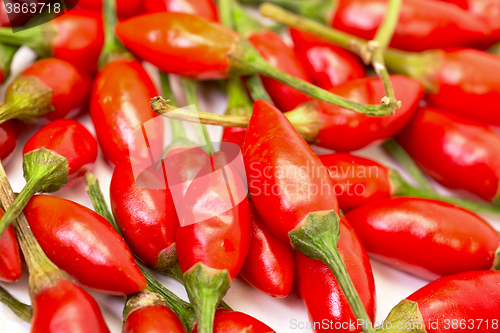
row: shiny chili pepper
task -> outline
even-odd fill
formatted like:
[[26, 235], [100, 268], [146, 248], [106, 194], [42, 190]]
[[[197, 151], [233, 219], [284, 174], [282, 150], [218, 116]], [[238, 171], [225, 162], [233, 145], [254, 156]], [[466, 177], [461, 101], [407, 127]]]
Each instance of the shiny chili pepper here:
[[209, 20], [217, 21], [217, 9], [214, 2], [211, 0], [147, 0], [143, 3], [146, 12], [160, 12], [164, 11], [171, 12], [178, 12], [201, 16]]
[[10, 28], [4, 28], [0, 29], [0, 41], [9, 44], [21, 46], [26, 45], [32, 48], [42, 57], [54, 57], [71, 63], [93, 73], [97, 72], [97, 61], [103, 45], [104, 38], [101, 14], [97, 12], [81, 9], [72, 9], [71, 11], [47, 23], [14, 33]]
[[289, 294], [293, 284], [295, 267], [293, 253], [291, 247], [285, 242], [273, 234], [265, 225], [252, 203], [250, 203], [251, 210], [252, 230], [252, 235], [250, 247], [244, 264], [240, 272], [240, 276], [257, 289], [273, 297], [285, 297]]
[[92, 166], [97, 157], [97, 142], [84, 126], [73, 120], [60, 119], [50, 123], [41, 129], [30, 138], [23, 149], [23, 164], [24, 176], [27, 183], [10, 208], [0, 220], [0, 235], [7, 226], [19, 215], [30, 198], [37, 192], [53, 192], [57, 191], [67, 184], [72, 187]]
[[[22, 273], [22, 268], [19, 247], [13, 228], [10, 226], [0, 237], [0, 281], [8, 282], [12, 282], [17, 281], [21, 277]], [[0, 216], [3, 216], [4, 212], [0, 208]]]
[[496, 252], [500, 244], [500, 235], [484, 220], [478, 216], [466, 210], [450, 204], [434, 200], [402, 197], [398, 198], [388, 198], [375, 201], [350, 211], [346, 216], [360, 238], [368, 253], [378, 260], [410, 273], [426, 279], [434, 279], [441, 276], [456, 274], [467, 271], [491, 269], [494, 263]]
[[33, 122], [43, 118], [50, 120], [66, 117], [72, 117], [82, 112], [87, 107], [92, 81], [90, 75], [85, 71], [65, 61], [53, 58], [37, 61], [21, 73], [8, 87], [6, 93], [5, 103], [0, 109], [0, 122], [15, 118], [28, 122]]
[[78, 282], [87, 287], [100, 292], [117, 295], [126, 295], [138, 292], [144, 289], [147, 283], [136, 264], [126, 243], [107, 221], [99, 215], [91, 210], [72, 201], [45, 195], [37, 195], [32, 198], [27, 205], [24, 212], [32, 230], [45, 253], [56, 265], [74, 277]]
[[[250, 74], [260, 74], [270, 78], [275, 79], [320, 100], [327, 101], [365, 114], [376, 115], [389, 115], [394, 105], [366, 105], [353, 102], [332, 94], [309, 83], [279, 71], [263, 59], [250, 43], [233, 31], [215, 22], [204, 19], [200, 17], [182, 13], [161, 12], [140, 16], [118, 24], [116, 28], [117, 35], [132, 53], [156, 66], [164, 72], [199, 79], [215, 79], [226, 78], [236, 71], [239, 75]], [[149, 39], [145, 36], [156, 36]]]
[[392, 309], [384, 324], [386, 328], [391, 323], [395, 327], [398, 322], [411, 321], [413, 329], [403, 328], [397, 332], [407, 333], [412, 332], [445, 333], [451, 333], [468, 331], [473, 333], [492, 332], [499, 332], [498, 319], [498, 305], [500, 301], [500, 294], [498, 286], [500, 282], [500, 272], [488, 270], [468, 272], [440, 278], [421, 288], [409, 296]]
[[366, 77], [365, 68], [359, 57], [352, 53], [338, 46], [336, 46], [313, 35], [296, 29], [291, 29], [290, 34], [295, 46], [295, 51], [299, 59], [311, 76], [313, 83], [324, 89], [328, 90], [347, 81]]
[[[128, 0], [117, 0], [116, 3], [117, 10], [117, 14], [120, 19], [126, 19], [143, 13], [144, 9], [144, 1]], [[103, 0], [78, 0], [78, 5], [84, 8], [91, 9], [95, 11], [102, 11], [103, 5]]]
[[168, 308], [164, 298], [157, 294], [147, 290], [138, 294], [130, 296], [124, 310], [124, 323], [122, 333], [146, 333], [157, 332], [180, 333], [188, 333], [177, 316], [172, 310]]
[[0, 158], [3, 164], [6, 165], [12, 156], [12, 152], [15, 150], [20, 131], [18, 125], [15, 120], [10, 120], [0, 124]]
[[[234, 333], [238, 332], [253, 333], [272, 333], [276, 332], [260, 321], [244, 313], [240, 312], [223, 309], [218, 309], [215, 314], [214, 327], [214, 333]], [[196, 325], [192, 333], [198, 333]]]
[[0, 44], [0, 84], [4, 83], [5, 80], [9, 77], [10, 73], [11, 64], [14, 57], [19, 47], [4, 44]]
[[235, 279], [242, 267], [250, 245], [251, 235], [250, 207], [243, 182], [238, 173], [228, 162], [229, 155], [221, 151], [214, 153], [192, 182], [182, 198], [182, 207], [183, 216], [181, 222], [181, 227], [177, 229], [176, 240], [177, 254], [180, 266], [184, 274], [185, 286], [189, 297], [196, 310], [199, 331], [208, 333], [213, 331], [213, 320], [216, 308], [224, 294], [230, 286], [231, 281]]
[[[311, 323], [327, 321], [329, 327], [314, 327], [313, 332], [361, 332], [361, 326], [355, 325], [349, 326], [350, 322], [357, 322], [341, 289], [338, 282], [327, 266], [320, 261], [309, 258], [297, 251], [295, 255], [297, 283], [301, 297], [306, 305]], [[362, 243], [346, 219], [343, 216], [340, 220], [340, 232], [341, 236], [337, 247], [355, 287], [369, 316], [373, 320], [375, 316], [376, 304], [376, 294], [374, 280], [370, 262]]]
[[500, 136], [485, 125], [436, 109], [427, 107], [419, 110], [406, 128], [396, 138], [397, 142], [402, 146], [421, 168], [443, 186], [454, 189], [464, 189], [488, 201], [493, 201], [497, 199], [499, 193], [500, 175]]

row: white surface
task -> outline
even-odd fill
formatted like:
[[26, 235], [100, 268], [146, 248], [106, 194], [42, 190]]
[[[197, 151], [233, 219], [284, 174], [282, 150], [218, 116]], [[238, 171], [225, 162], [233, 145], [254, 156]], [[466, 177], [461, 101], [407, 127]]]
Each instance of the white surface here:
[[[268, 325], [279, 333], [291, 332], [296, 333], [305, 333], [311, 331], [304, 329], [292, 329], [290, 324], [292, 320], [305, 323], [308, 319], [306, 309], [295, 291], [285, 299], [274, 299], [254, 289], [238, 277], [224, 299], [235, 310], [244, 312], [257, 318]], [[376, 322], [383, 321], [392, 307], [396, 305], [399, 301], [428, 282], [394, 269], [378, 262], [372, 261], [377, 293], [377, 309]], [[122, 313], [125, 297], [117, 297], [91, 293], [97, 299], [111, 332], [116, 333], [121, 332]], [[14, 191], [20, 191], [25, 183], [22, 174], [22, 148], [27, 140], [38, 128], [33, 126], [23, 132], [19, 141], [13, 158], [5, 168], [11, 182]], [[29, 332], [30, 325], [17, 318], [5, 305], [0, 304], [0, 333], [20, 333]], [[100, 152], [93, 171], [99, 180], [106, 199], [109, 204], [109, 185], [112, 173], [112, 169], [104, 160]], [[83, 182], [70, 189], [63, 189], [53, 195], [75, 201], [88, 207], [93, 207], [85, 191], [85, 186]], [[208, 95], [203, 93], [203, 100], [198, 108], [200, 110], [222, 113], [225, 108], [222, 92], [212, 91]], [[0, 284], [23, 302], [29, 303], [27, 274], [26, 269], [20, 281], [11, 284], [5, 283]], [[355, 154], [372, 158], [388, 166], [397, 167], [378, 147], [360, 151]], [[14, 65], [14, 75], [25, 67], [35, 58], [30, 50], [23, 48], [16, 57]], [[177, 282], [158, 274], [154, 274], [157, 279], [174, 292], [183, 298], [187, 298], [182, 286]], [[77, 119], [94, 134], [93, 126], [87, 114]], [[210, 127], [209, 131], [212, 139], [216, 141], [220, 138], [221, 129], [216, 127]], [[496, 229], [500, 229], [500, 219], [496, 217], [483, 215]], [[326, 153], [330, 151], [323, 149], [316, 149], [318, 153]], [[157, 80], [156, 74], [152, 72], [152, 76]], [[152, 69], [150, 65], [146, 68]]]

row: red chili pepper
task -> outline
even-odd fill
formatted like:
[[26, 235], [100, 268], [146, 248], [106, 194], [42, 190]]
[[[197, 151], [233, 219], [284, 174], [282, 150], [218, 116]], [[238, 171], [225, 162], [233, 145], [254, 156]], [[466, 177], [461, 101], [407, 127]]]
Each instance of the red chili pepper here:
[[159, 271], [164, 271], [174, 265], [177, 261], [175, 250], [175, 235], [178, 223], [178, 218], [169, 188], [158, 185], [166, 183], [162, 169], [158, 170], [154, 167], [149, 168], [136, 179], [129, 161], [124, 161], [116, 165], [110, 185], [110, 197], [113, 214], [124, 238], [134, 254], [148, 266]]
[[442, 185], [454, 189], [465, 189], [486, 200], [493, 201], [498, 197], [500, 180], [500, 136], [495, 132], [486, 126], [467, 119], [432, 108], [428, 107], [419, 110], [404, 131], [396, 137], [397, 141], [417, 163], [422, 169]]
[[[231, 281], [235, 279], [242, 267], [250, 245], [251, 233], [250, 208], [243, 183], [237, 171], [226, 161], [226, 154], [222, 152], [216, 152], [211, 156], [210, 160], [200, 171], [187, 190], [181, 201], [183, 215], [181, 223], [194, 223], [177, 228], [176, 240], [177, 254], [180, 266], [184, 274], [185, 286], [189, 297], [195, 308], [200, 332], [212, 332], [214, 314], [218, 304], [230, 285]], [[230, 188], [230, 199], [228, 195], [228, 188]]]
[[41, 25], [14, 33], [10, 28], [4, 28], [0, 29], [0, 41], [9, 44], [21, 46], [26, 45], [32, 48], [42, 57], [54, 57], [71, 63], [94, 73], [97, 71], [97, 61], [103, 45], [104, 37], [102, 23], [102, 18], [100, 13], [83, 9], [72, 9], [71, 11], [53, 20]]
[[[15, 282], [21, 277], [22, 273], [22, 267], [19, 246], [13, 229], [10, 225], [9, 227], [0, 237], [0, 281], [9, 282]], [[3, 216], [4, 212], [0, 208], [0, 216]]]
[[125, 307], [124, 314], [124, 324], [122, 329], [122, 333], [148, 333], [157, 332], [180, 333], [188, 333], [179, 319], [173, 311], [167, 307], [165, 300], [159, 295], [149, 291], [144, 291], [139, 294], [130, 297]]
[[3, 164], [6, 165], [10, 159], [14, 150], [15, 150], [20, 131], [18, 126], [15, 120], [10, 120], [0, 124], [0, 158]]
[[109, 331], [96, 301], [88, 293], [71, 281], [63, 279], [51, 287], [45, 288], [33, 297], [33, 315], [31, 332], [47, 332], [54, 333], [73, 332], [78, 331], [82, 332], [109, 333]]
[[293, 253], [290, 245], [277, 237], [267, 228], [252, 203], [250, 203], [252, 224], [252, 237], [250, 247], [244, 264], [239, 275], [255, 288], [264, 292], [273, 297], [285, 297], [289, 294], [293, 284], [295, 267]]
[[313, 35], [296, 29], [290, 29], [291, 37], [295, 46], [295, 51], [299, 59], [311, 76], [313, 83], [324, 89], [328, 90], [347, 81], [366, 77], [365, 68], [359, 57], [352, 53], [338, 46], [336, 46]]
[[7, 78], [8, 78], [10, 74], [11, 64], [14, 57], [14, 56], [19, 48], [15, 46], [0, 44], [0, 84], [4, 83]]
[[389, 326], [389, 322], [396, 326], [397, 322], [410, 322], [414, 325], [412, 329], [402, 329], [397, 331], [405, 333], [416, 332], [441, 333], [451, 333], [468, 331], [472, 333], [493, 332], [499, 332], [498, 307], [500, 300], [500, 294], [498, 286], [500, 282], [500, 272], [488, 270], [489, 271], [476, 271], [463, 273], [438, 279], [421, 288], [399, 303], [391, 312], [386, 320], [385, 327]]
[[[296, 251], [295, 255], [297, 283], [301, 297], [306, 305], [311, 323], [322, 323], [327, 322], [328, 328], [315, 324], [313, 332], [361, 332], [361, 327], [357, 325], [357, 321], [336, 279], [327, 266], [320, 261], [309, 258]], [[376, 300], [375, 284], [370, 262], [361, 242], [353, 229], [343, 216], [340, 220], [340, 240], [337, 246], [340, 254], [346, 265], [349, 274], [367, 312], [371, 320], [375, 318]]]
[[[223, 309], [218, 309], [215, 314], [214, 327], [214, 333], [234, 333], [238, 332], [253, 333], [272, 333], [276, 332], [260, 321], [244, 313]], [[198, 333], [196, 325], [192, 333]]]
[[164, 11], [171, 12], [178, 12], [190, 14], [194, 15], [198, 15], [209, 20], [217, 21], [217, 9], [214, 2], [211, 0], [146, 0], [144, 2], [145, 12], [160, 12]]
[[56, 265], [74, 277], [80, 283], [91, 289], [108, 294], [121, 295], [127, 295], [141, 291], [146, 287], [147, 283], [136, 264], [126, 243], [107, 221], [98, 214], [87, 208], [71, 201], [46, 195], [37, 195], [30, 200], [24, 211], [32, 230], [45, 253]]
[[492, 269], [495, 258], [495, 253], [500, 244], [500, 235], [487, 222], [478, 216], [466, 210], [450, 204], [434, 200], [400, 197], [402, 198], [388, 198], [375, 201], [351, 211], [346, 216], [360, 238], [368, 253], [378, 260], [425, 279], [434, 279], [441, 276], [456, 274], [467, 271]]
[[[144, 5], [143, 1], [129, 0], [117, 0], [116, 3], [118, 18], [125, 19], [136, 16], [144, 12]], [[78, 5], [82, 7], [90, 9], [96, 11], [102, 11], [103, 4], [103, 0], [78, 0]]]
[[[7, 11], [5, 0], [0, 0], [0, 27], [14, 27], [21, 26], [27, 23], [34, 15], [33, 13], [24, 13], [20, 11], [16, 13], [14, 10], [14, 7], [9, 7], [10, 14]], [[10, 5], [14, 5], [16, 2], [7, 1]]]
[[225, 127], [223, 131], [222, 139], [221, 140], [222, 142], [233, 143], [239, 146], [242, 151], [243, 151], [244, 143], [247, 131], [246, 128], [234, 127]]
[[62, 60], [52, 58], [38, 61], [23, 71], [20, 76], [9, 85], [6, 92], [5, 104], [0, 109], [0, 122], [13, 118], [21, 119], [26, 122], [32, 122], [44, 118], [51, 120], [66, 117], [73, 117], [80, 113], [87, 107], [92, 81], [90, 75], [82, 69]]

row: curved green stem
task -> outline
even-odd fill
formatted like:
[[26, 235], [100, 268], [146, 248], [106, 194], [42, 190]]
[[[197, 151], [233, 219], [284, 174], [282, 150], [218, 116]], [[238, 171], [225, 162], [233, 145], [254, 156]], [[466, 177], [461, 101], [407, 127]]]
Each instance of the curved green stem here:
[[1, 70], [3, 74], [4, 78], [5, 81], [10, 74], [11, 67], [11, 64], [15, 55], [19, 48], [18, 46], [13, 46], [4, 44], [0, 44], [0, 62]]
[[336, 212], [332, 210], [330, 211], [325, 211], [309, 213], [301, 223], [298, 223], [299, 227], [289, 233], [290, 240], [293, 247], [308, 257], [321, 261], [327, 265], [335, 277], [345, 296], [358, 322], [362, 322], [362, 330], [366, 333], [374, 333], [373, 326], [358, 294], [347, 271], [344, 263], [337, 249], [338, 242], [341, 236], [340, 231], [340, 219]]
[[248, 89], [253, 100], [255, 101], [260, 99], [265, 100], [271, 103], [272, 104], [274, 104], [272, 100], [267, 92], [264, 87], [260, 77], [259, 75], [251, 75], [247, 77], [246, 81], [246, 85]]
[[17, 315], [21, 319], [29, 323], [30, 323], [33, 315], [33, 310], [31, 306], [23, 303], [18, 300], [11, 295], [7, 290], [0, 286], [0, 302], [2, 303], [11, 309], [13, 313]]
[[55, 24], [48, 22], [47, 23], [23, 30], [14, 33], [11, 28], [0, 28], [0, 42], [11, 45], [21, 46], [25, 45], [33, 49], [42, 58], [52, 57], [54, 53], [53, 44], [58, 34]]
[[426, 177], [408, 153], [393, 139], [389, 139], [383, 144], [384, 148], [388, 151], [393, 158], [397, 160], [419, 185], [421, 188], [430, 192], [433, 192], [433, 189]]
[[103, 0], [103, 14], [104, 28], [105, 40], [104, 45], [102, 49], [99, 61], [99, 67], [101, 68], [110, 62], [116, 59], [123, 58], [127, 58], [131, 59], [133, 57], [115, 35], [115, 27], [118, 22], [116, 10], [116, 0]]

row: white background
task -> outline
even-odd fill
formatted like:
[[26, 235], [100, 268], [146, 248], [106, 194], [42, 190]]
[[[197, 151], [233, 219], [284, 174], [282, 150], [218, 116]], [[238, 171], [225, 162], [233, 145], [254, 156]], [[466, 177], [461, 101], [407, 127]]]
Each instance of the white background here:
[[[304, 323], [308, 321], [307, 311], [295, 290], [286, 299], [274, 299], [254, 289], [241, 279], [237, 278], [228, 292], [224, 300], [235, 310], [244, 312], [257, 318], [279, 333], [289, 332], [303, 333], [312, 331], [305, 329], [292, 329], [291, 321]], [[380, 263], [372, 260], [372, 266], [374, 271], [377, 294], [377, 310], [376, 321], [381, 322], [387, 315], [391, 308], [404, 298], [428, 282], [407, 274]], [[114, 333], [121, 332], [122, 313], [125, 297], [110, 296], [94, 293], [90, 293], [97, 299], [110, 330]], [[13, 157], [5, 168], [12, 185], [14, 191], [19, 192], [25, 184], [22, 173], [22, 148], [27, 140], [38, 128], [33, 126], [22, 133]], [[18, 333], [29, 332], [30, 326], [18, 318], [5, 306], [0, 303], [0, 333]], [[111, 166], [107, 164], [100, 151], [93, 172], [99, 180], [106, 199], [109, 204], [109, 185], [113, 170]], [[202, 93], [199, 110], [223, 113], [225, 109], [225, 101], [222, 93], [217, 90], [209, 93]], [[71, 189], [63, 189], [52, 195], [75, 201], [88, 207], [93, 207], [85, 191], [85, 185], [83, 181]], [[8, 290], [21, 301], [29, 303], [28, 288], [28, 277], [26, 267], [24, 267], [24, 274], [18, 282], [11, 284], [0, 282], [0, 285]], [[13, 66], [13, 76], [31, 63], [35, 57], [32, 51], [23, 47], [16, 56]], [[356, 152], [356, 154], [374, 159], [386, 165], [397, 168], [394, 162], [379, 148], [370, 148]], [[182, 286], [171, 279], [158, 274], [154, 274], [160, 282], [186, 300], [187, 298]], [[77, 119], [93, 133], [95, 131], [87, 113]], [[216, 127], [210, 127], [209, 132], [213, 141], [219, 141], [221, 134], [221, 129]], [[498, 229], [500, 229], [500, 218], [490, 215], [482, 215]], [[151, 66], [146, 66], [151, 73], [153, 78], [157, 81], [157, 74]], [[330, 151], [314, 148], [319, 153], [327, 153]], [[446, 193], [443, 189], [436, 185], [441, 192]], [[175, 86], [173, 91], [178, 91]]]

